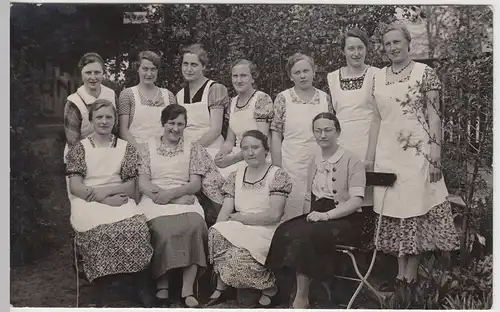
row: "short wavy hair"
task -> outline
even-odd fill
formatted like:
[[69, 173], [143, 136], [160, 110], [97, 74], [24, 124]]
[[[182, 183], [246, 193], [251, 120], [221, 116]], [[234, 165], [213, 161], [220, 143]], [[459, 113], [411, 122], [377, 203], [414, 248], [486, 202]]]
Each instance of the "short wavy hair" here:
[[80, 72], [82, 71], [83, 67], [84, 67], [89, 64], [94, 63], [99, 63], [101, 65], [103, 72], [105, 68], [103, 58], [97, 53], [93, 52], [89, 52], [89, 53], [84, 54], [80, 59], [77, 66]]
[[313, 58], [305, 54], [298, 52], [293, 54], [293, 55], [289, 57], [286, 66], [286, 70], [289, 77], [291, 78], [291, 71], [294, 65], [298, 62], [302, 60], [306, 60], [311, 66], [314, 72], [316, 71], [315, 66], [315, 64]]
[[341, 49], [344, 50], [345, 48], [347, 38], [357, 38], [361, 40], [365, 46], [367, 50], [369, 49], [370, 45], [370, 41], [368, 35], [362, 30], [358, 28], [351, 28], [346, 31], [342, 36], [341, 45]]
[[252, 61], [245, 59], [238, 59], [232, 64], [231, 71], [235, 66], [242, 65], [246, 65], [249, 67], [251, 75], [253, 79], [257, 79], [259, 75], [259, 72], [257, 67], [255, 63]]
[[182, 105], [176, 104], [170, 104], [163, 109], [161, 113], [161, 122], [162, 128], [169, 120], [173, 120], [177, 118], [178, 116], [183, 115], [186, 124], [187, 126], [187, 110]]
[[410, 51], [411, 35], [409, 31], [406, 26], [399, 22], [393, 22], [392, 24], [386, 25], [381, 29], [380, 36], [381, 48], [381, 52], [385, 52], [384, 42], [383, 39], [384, 35], [391, 31], [395, 30], [401, 32], [404, 38], [407, 40], [408, 44], [408, 51]]
[[208, 60], [208, 55], [206, 51], [203, 47], [202, 45], [197, 43], [198, 44], [193, 44], [189, 46], [182, 49], [182, 55], [188, 54], [196, 54], [202, 66], [206, 66], [208, 64], [209, 58]]
[[138, 55], [135, 65], [137, 70], [138, 69], [143, 59], [152, 62], [155, 67], [159, 70], [161, 65], [161, 57], [156, 53], [152, 51], [141, 51]]

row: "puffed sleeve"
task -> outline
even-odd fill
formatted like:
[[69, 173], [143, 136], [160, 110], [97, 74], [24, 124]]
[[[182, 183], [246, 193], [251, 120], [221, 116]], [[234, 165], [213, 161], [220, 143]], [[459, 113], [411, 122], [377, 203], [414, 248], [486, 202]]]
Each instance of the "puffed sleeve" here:
[[358, 196], [360, 197], [364, 197], [366, 182], [366, 177], [365, 170], [363, 164], [360, 160], [355, 158], [351, 158], [348, 163], [349, 168], [348, 187], [349, 196], [352, 197]]
[[290, 177], [284, 170], [280, 169], [278, 169], [275, 174], [273, 180], [270, 185], [269, 187], [269, 191], [270, 195], [279, 195], [287, 197], [290, 193], [292, 189], [292, 182]]
[[201, 191], [211, 200], [216, 203], [222, 204], [223, 200], [223, 196], [221, 190], [222, 186], [225, 181], [218, 169], [214, 161], [203, 146], [197, 143], [193, 143], [191, 146], [190, 159], [189, 172], [190, 176], [194, 174], [202, 176], [201, 181]]
[[433, 90], [437, 90], [438, 91], [442, 89], [441, 83], [435, 71], [435, 70], [428, 66], [426, 66], [424, 72], [422, 80], [422, 91], [424, 92], [428, 92]]
[[169, 104], [178, 104], [177, 101], [177, 99], [173, 92], [172, 93], [169, 89], [168, 91], [167, 89], [168, 93]]
[[274, 114], [273, 109], [273, 103], [271, 98], [268, 94], [264, 93], [260, 93], [256, 101], [254, 114], [254, 118], [258, 121], [264, 122], [268, 122], [273, 119], [272, 118]]
[[273, 131], [280, 132], [278, 133], [283, 133], [284, 129], [285, 115], [285, 103], [286, 99], [282, 93], [279, 93], [274, 101], [273, 110], [274, 113], [271, 122], [270, 129]]
[[189, 172], [190, 175], [196, 174], [199, 175], [204, 175], [209, 169], [209, 165], [211, 160], [210, 156], [204, 147], [194, 142], [191, 146]]
[[82, 117], [80, 111], [75, 104], [68, 100], [64, 109], [64, 126], [66, 141], [70, 147], [71, 146], [83, 138], [81, 138], [81, 131]]
[[140, 150], [140, 161], [138, 170], [139, 174], [142, 174], [151, 176], [150, 161], [150, 154], [149, 145], [146, 141], [146, 143], [140, 145], [139, 152]]
[[133, 179], [136, 179], [138, 175], [138, 171], [140, 160], [140, 156], [138, 150], [131, 144], [127, 143], [124, 158], [121, 167], [120, 176], [123, 182], [126, 182]]
[[209, 90], [208, 103], [208, 108], [211, 109], [225, 109], [229, 104], [229, 98], [227, 88], [223, 85], [219, 83], [216, 83], [212, 84]]
[[336, 113], [334, 109], [331, 96], [328, 94], [326, 95], [327, 99], [328, 111], [330, 113], [336, 114]]
[[222, 187], [222, 193], [224, 197], [229, 197], [234, 198], [235, 194], [235, 187], [236, 171], [230, 173], [227, 179], [224, 183]]
[[134, 103], [134, 96], [131, 88], [127, 88], [120, 92], [119, 97], [117, 108], [119, 117], [121, 115], [130, 115], [132, 106]]
[[85, 160], [85, 148], [81, 142], [78, 142], [70, 148], [66, 157], [66, 175], [68, 176], [79, 175], [85, 177], [87, 173], [87, 168]]

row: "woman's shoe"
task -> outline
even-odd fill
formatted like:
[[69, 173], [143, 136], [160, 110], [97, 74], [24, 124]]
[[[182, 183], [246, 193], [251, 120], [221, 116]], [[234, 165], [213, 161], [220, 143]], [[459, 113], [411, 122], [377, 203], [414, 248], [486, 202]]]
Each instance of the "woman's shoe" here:
[[156, 296], [157, 306], [160, 307], [169, 307], [171, 303], [169, 297], [165, 298], [162, 298], [158, 296], [158, 293], [163, 290], [169, 291], [169, 288], [161, 287], [163, 288], [157, 288], [157, 292], [155, 298]]
[[214, 292], [217, 291], [221, 294], [216, 298], [209, 298], [209, 300], [206, 304], [205, 306], [211, 306], [224, 302], [228, 300], [228, 292], [229, 286], [227, 289], [221, 290], [216, 288]]
[[261, 304], [260, 301], [260, 297], [258, 302], [258, 304], [257, 302], [259, 308], [272, 308], [276, 306], [277, 304], [276, 300], [277, 296], [277, 293], [271, 296], [263, 293], [261, 293], [261, 297], [263, 296], [268, 298], [270, 301], [270, 303], [266, 305]]
[[[184, 308], [200, 308], [200, 304], [198, 299], [192, 294], [184, 297], [181, 297], [181, 306]], [[195, 299], [195, 300], [199, 303], [194, 306], [190, 306], [186, 304], [186, 299], [188, 298], [191, 297]]]

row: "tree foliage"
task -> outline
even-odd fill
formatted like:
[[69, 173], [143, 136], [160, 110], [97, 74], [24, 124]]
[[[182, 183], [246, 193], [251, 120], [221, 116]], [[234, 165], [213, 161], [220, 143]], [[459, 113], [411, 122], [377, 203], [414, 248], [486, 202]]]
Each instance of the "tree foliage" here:
[[[33, 140], [34, 125], [39, 115], [38, 106], [40, 87], [44, 80], [43, 72], [47, 63], [58, 66], [65, 72], [74, 73], [79, 58], [86, 52], [95, 51], [111, 62], [108, 71], [114, 82], [105, 82], [117, 91], [137, 83], [137, 74], [132, 64], [141, 50], [152, 50], [162, 55], [163, 63], [159, 73], [158, 84], [175, 92], [182, 88], [183, 82], [180, 66], [182, 47], [198, 42], [202, 43], [210, 55], [206, 72], [207, 76], [226, 85], [233, 92], [230, 77], [231, 64], [238, 58], [245, 58], [255, 61], [261, 73], [256, 82], [258, 88], [274, 97], [292, 84], [285, 70], [286, 59], [295, 52], [307, 53], [314, 58], [317, 70], [315, 86], [327, 92], [326, 74], [344, 65], [344, 58], [340, 46], [341, 35], [349, 27], [356, 26], [365, 30], [371, 38], [373, 44], [366, 62], [378, 67], [385, 65], [382, 55], [376, 51], [379, 25], [393, 22], [397, 8], [402, 9], [404, 18], [426, 21], [431, 56], [437, 60], [435, 65], [444, 85], [441, 110], [446, 133], [454, 133], [453, 141], [448, 136], [443, 146], [443, 167], [450, 189], [462, 196], [470, 210], [473, 195], [486, 186], [481, 172], [491, 173], [492, 145], [492, 55], [481, 54], [477, 43], [484, 32], [484, 25], [492, 25], [492, 13], [488, 7], [468, 6], [441, 7], [429, 6], [290, 4], [165, 4], [159, 5], [137, 4], [39, 4], [17, 3], [11, 5], [11, 159], [16, 159], [11, 164], [11, 214], [14, 236], [36, 240], [36, 234], [27, 235], [18, 225], [30, 218], [30, 224], [37, 224], [36, 207], [40, 205], [33, 187], [27, 188], [26, 176], [31, 176], [34, 185], [40, 185], [35, 169], [46, 167], [30, 153], [29, 145]], [[148, 24], [123, 24], [124, 12], [147, 11]], [[480, 135], [477, 139], [470, 128], [477, 125], [466, 120], [479, 119]], [[466, 217], [469, 210], [461, 212]]]

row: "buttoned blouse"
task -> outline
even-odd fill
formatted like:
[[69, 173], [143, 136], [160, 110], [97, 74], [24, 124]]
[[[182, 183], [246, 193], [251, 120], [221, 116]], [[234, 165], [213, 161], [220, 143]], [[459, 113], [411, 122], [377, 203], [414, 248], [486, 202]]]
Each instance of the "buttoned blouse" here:
[[339, 146], [336, 152], [329, 159], [325, 160], [319, 151], [310, 167], [312, 174], [311, 189], [316, 199], [327, 198], [335, 200], [336, 205], [347, 201], [351, 198], [357, 196], [364, 198], [366, 182], [365, 170], [362, 161], [357, 158], [353, 153]]

